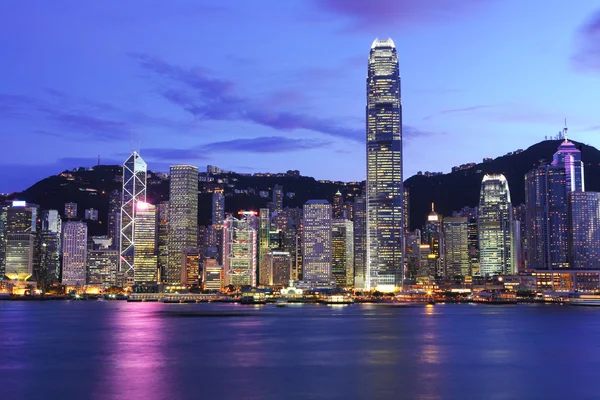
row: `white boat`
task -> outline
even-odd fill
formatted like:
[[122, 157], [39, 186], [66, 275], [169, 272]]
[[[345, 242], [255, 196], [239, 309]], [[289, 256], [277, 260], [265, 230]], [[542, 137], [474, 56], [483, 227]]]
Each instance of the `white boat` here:
[[567, 304], [575, 306], [600, 306], [600, 295], [584, 294], [579, 294], [568, 299]]

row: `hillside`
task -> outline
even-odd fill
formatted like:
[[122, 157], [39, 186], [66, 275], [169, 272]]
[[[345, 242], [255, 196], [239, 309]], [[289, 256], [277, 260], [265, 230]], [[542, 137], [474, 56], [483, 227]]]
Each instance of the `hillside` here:
[[[508, 179], [512, 203], [516, 205], [524, 203], [525, 199], [524, 177], [526, 173], [539, 164], [541, 160], [551, 161], [553, 156], [562, 140], [547, 140], [536, 144], [518, 154], [506, 155], [485, 163], [481, 163], [471, 168], [442, 175], [429, 177], [421, 175], [415, 175], [405, 181], [405, 186], [410, 189], [411, 211], [411, 229], [415, 229], [423, 225], [427, 215], [430, 211], [431, 203], [434, 202], [436, 211], [443, 215], [448, 215], [464, 206], [474, 207], [479, 203], [480, 185], [484, 174], [501, 173]], [[600, 152], [596, 148], [573, 141], [582, 152], [582, 159], [585, 165], [585, 182], [586, 190], [593, 191], [600, 191]]]

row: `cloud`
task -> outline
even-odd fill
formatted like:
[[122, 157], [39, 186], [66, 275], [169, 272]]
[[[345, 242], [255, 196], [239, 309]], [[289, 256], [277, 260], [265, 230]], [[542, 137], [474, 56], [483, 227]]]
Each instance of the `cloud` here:
[[598, 10], [583, 26], [579, 28], [577, 36], [577, 49], [571, 60], [575, 69], [585, 72], [600, 72], [600, 10]]
[[424, 117], [423, 120], [430, 120], [436, 117], [441, 115], [448, 114], [465, 113], [485, 109], [497, 107], [497, 105], [478, 105], [472, 106], [462, 108], [450, 109], [442, 110], [434, 114]]
[[142, 153], [142, 157], [148, 157], [154, 159], [167, 161], [204, 160], [210, 159], [206, 154], [229, 152], [259, 153], [263, 154], [270, 153], [279, 153], [301, 151], [322, 148], [330, 145], [332, 142], [314, 139], [298, 139], [276, 136], [270, 137], [259, 137], [248, 139], [236, 139], [209, 143], [185, 149], [175, 148], [158, 148], [144, 149]]
[[466, 11], [484, 2], [480, 0], [437, 0], [433, 1], [419, 0], [373, 0], [369, 1], [361, 0], [319, 0], [314, 3], [327, 12], [345, 16], [350, 20], [349, 31], [366, 31], [371, 32], [375, 29], [388, 29], [409, 24], [417, 24], [432, 21], [446, 20], [463, 16]]
[[435, 132], [424, 130], [411, 126], [403, 125], [402, 133], [403, 135], [403, 140], [409, 140], [414, 139], [420, 137], [426, 137], [436, 135], [437, 133]]
[[200, 120], [234, 120], [250, 122], [282, 131], [292, 131], [304, 129], [340, 138], [356, 141], [363, 141], [364, 129], [343, 125], [337, 120], [316, 117], [308, 114], [278, 109], [273, 104], [273, 97], [266, 96], [261, 98], [251, 100], [239, 94], [236, 84], [232, 81], [215, 78], [210, 70], [205, 68], [185, 68], [167, 63], [160, 59], [144, 54], [135, 53], [131, 55], [143, 69], [162, 79], [166, 86], [162, 86], [159, 92], [166, 100], [180, 107], [195, 117]]

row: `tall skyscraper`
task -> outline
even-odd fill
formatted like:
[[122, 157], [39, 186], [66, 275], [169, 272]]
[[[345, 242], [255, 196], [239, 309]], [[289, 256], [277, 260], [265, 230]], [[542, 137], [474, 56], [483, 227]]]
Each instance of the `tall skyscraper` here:
[[33, 275], [34, 269], [35, 243], [35, 239], [37, 215], [37, 206], [32, 205], [22, 201], [13, 201], [11, 205], [6, 209], [6, 218], [5, 235], [6, 245], [5, 254], [6, 260], [5, 275], [12, 280], [26, 280]]
[[169, 232], [168, 225], [169, 217], [168, 219], [169, 201], [163, 201], [158, 204], [156, 208], [157, 218], [157, 266], [160, 276], [160, 282], [164, 282], [166, 281], [168, 265], [168, 236]]
[[479, 246], [478, 223], [477, 218], [478, 214], [477, 207], [464, 207], [459, 211], [453, 213], [453, 217], [462, 217], [467, 218], [468, 224], [468, 238], [469, 260], [469, 266], [470, 274], [476, 276], [480, 275], [479, 266]]
[[284, 194], [283, 191], [283, 187], [279, 185], [275, 185], [273, 188], [273, 199], [272, 199], [274, 207], [274, 212], [278, 214], [282, 212], [283, 208], [283, 198]]
[[429, 245], [430, 249], [428, 261], [429, 265], [428, 267], [429, 275], [434, 276], [445, 276], [443, 254], [444, 256], [444, 246], [442, 230], [442, 218], [435, 212], [433, 202], [432, 204], [432, 209], [427, 219], [426, 225], [421, 237], [422, 244], [426, 244]]
[[452, 276], [459, 275], [466, 276], [471, 275], [469, 264], [468, 233], [468, 219], [465, 217], [449, 217], [443, 219], [444, 249], [445, 255], [444, 259], [446, 276]]
[[37, 252], [38, 261], [37, 263], [38, 271], [34, 271], [34, 275], [38, 284], [43, 289], [51, 284], [60, 282], [61, 267], [60, 262], [61, 244], [62, 222], [58, 210], [49, 210], [43, 213], [41, 224], [41, 229], [38, 235]]
[[130, 278], [134, 276], [135, 266], [135, 242], [134, 238], [136, 221], [136, 217], [139, 209], [138, 204], [146, 202], [147, 165], [138, 153], [134, 151], [123, 165], [123, 180], [122, 195], [120, 241], [120, 263], [119, 272]]
[[485, 175], [482, 181], [478, 211], [480, 259], [480, 273], [484, 276], [490, 276], [496, 274], [515, 274], [513, 250], [513, 212], [507, 179], [501, 175]]
[[358, 289], [363, 289], [365, 284], [366, 266], [366, 257], [367, 253], [366, 248], [366, 231], [367, 227], [366, 220], [366, 198], [363, 196], [359, 196], [354, 198], [353, 217], [352, 215], [354, 234], [354, 286]]
[[135, 269], [134, 272], [134, 280], [135, 284], [152, 284], [157, 283], [158, 277], [156, 243], [156, 231], [157, 223], [155, 206], [144, 202], [137, 202], [136, 220], [135, 225], [133, 238], [135, 243], [134, 260]]
[[256, 277], [257, 273], [257, 225], [255, 212], [247, 211], [240, 212], [241, 220], [229, 215], [225, 220], [223, 230], [223, 261], [225, 277], [225, 285], [244, 286], [249, 285], [254, 287], [257, 283]]
[[267, 208], [262, 208], [259, 210], [258, 233], [258, 263], [259, 265], [258, 270], [259, 274], [258, 280], [261, 285], [266, 285], [272, 280], [268, 275], [269, 268], [266, 256], [268, 254], [270, 247], [270, 210]]
[[120, 250], [120, 238], [121, 220], [122, 194], [120, 190], [113, 190], [109, 195], [108, 222], [108, 235], [112, 241], [111, 248], [114, 249]]
[[66, 221], [63, 225], [62, 247], [63, 257], [62, 285], [82, 285], [86, 284], [87, 247], [87, 227], [86, 223], [77, 221]]
[[197, 247], [198, 223], [198, 168], [193, 166], [185, 165], [171, 166], [170, 173], [169, 227], [169, 263], [166, 280], [169, 283], [181, 283], [182, 275], [182, 258], [185, 249], [192, 249]]
[[212, 225], [219, 230], [222, 228], [224, 220], [224, 213], [225, 201], [223, 189], [219, 188], [214, 190], [212, 197]]
[[393, 40], [376, 40], [372, 44], [369, 60], [367, 82], [367, 105], [366, 109], [367, 131], [367, 176], [366, 185], [367, 207], [367, 268], [365, 289], [378, 289], [387, 292], [392, 291], [397, 287], [402, 286], [404, 269], [403, 264], [403, 185], [402, 162], [402, 114], [400, 77], [397, 52]]
[[110, 287], [116, 285], [116, 277], [120, 255], [118, 250], [112, 249], [104, 249], [92, 250], [88, 249], [87, 262], [87, 283], [91, 285], [99, 285], [105, 287]]
[[333, 219], [332, 224], [332, 276], [335, 282], [338, 287], [349, 287], [354, 285], [354, 237], [353, 222], [346, 219]]
[[409, 188], [405, 187], [404, 186], [403, 193], [403, 220], [404, 232], [406, 233], [410, 231], [410, 192]]
[[333, 219], [343, 219], [343, 206], [344, 202], [342, 194], [340, 191], [337, 191], [334, 196], [333, 199], [332, 211], [333, 215]]
[[329, 202], [325, 200], [309, 200], [304, 204], [303, 214], [302, 248], [303, 260], [303, 280], [314, 283], [330, 283], [332, 280], [332, 208]]
[[572, 142], [571, 143], [567, 138], [559, 147], [556, 153], [554, 154], [552, 164], [554, 166], [561, 166], [565, 169], [567, 193], [578, 191], [582, 192], [585, 191], [584, 174], [584, 167], [581, 157], [581, 153]]
[[78, 207], [77, 203], [71, 202], [67, 203], [65, 203], [65, 210], [64, 214], [66, 219], [73, 219], [77, 218], [78, 214]]
[[576, 191], [571, 193], [570, 198], [570, 227], [569, 231], [570, 239], [570, 267], [576, 269], [600, 269], [600, 193], [596, 192], [588, 192]]

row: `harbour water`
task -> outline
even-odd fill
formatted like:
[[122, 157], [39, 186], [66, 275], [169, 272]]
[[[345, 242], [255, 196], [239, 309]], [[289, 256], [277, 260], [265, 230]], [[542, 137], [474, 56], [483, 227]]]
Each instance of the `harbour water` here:
[[518, 305], [444, 304], [401, 307], [377, 305], [328, 306], [324, 305], [250, 306], [231, 304], [178, 304], [77, 301], [16, 302], [0, 301], [0, 399], [21, 399], [429, 399], [600, 399], [600, 309], [537, 304]]

